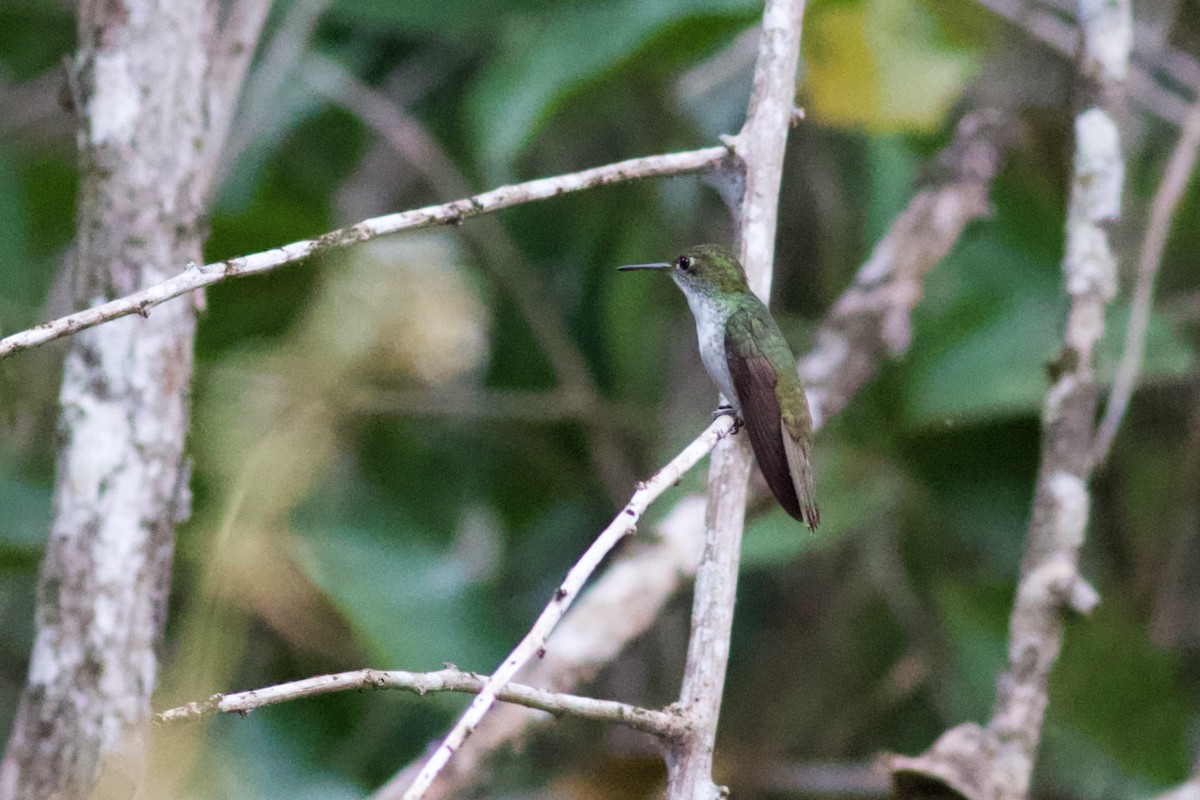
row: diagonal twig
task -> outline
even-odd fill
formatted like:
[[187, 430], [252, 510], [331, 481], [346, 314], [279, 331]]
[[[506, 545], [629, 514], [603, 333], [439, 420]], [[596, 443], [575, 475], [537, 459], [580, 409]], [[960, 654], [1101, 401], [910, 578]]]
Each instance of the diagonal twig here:
[[1142, 365], [1155, 285], [1174, 215], [1190, 181], [1200, 149], [1200, 101], [1192, 107], [1184, 120], [1178, 141], [1164, 170], [1163, 178], [1153, 198], [1146, 232], [1139, 255], [1137, 276], [1122, 356], [1117, 369], [1104, 414], [1098, 426], [1093, 449], [1093, 458], [1097, 465], [1105, 461], [1129, 404]]
[[134, 314], [145, 316], [152, 307], [190, 292], [232, 278], [263, 273], [319, 254], [397, 232], [447, 224], [457, 224], [479, 215], [565, 194], [630, 180], [706, 171], [718, 168], [729, 155], [727, 146], [716, 146], [703, 149], [631, 159], [577, 172], [500, 187], [471, 197], [374, 218], [309, 239], [301, 240], [276, 248], [205, 265], [190, 265], [183, 273], [148, 288], [42, 324], [0, 340], [0, 358], [67, 336], [109, 321]]
[[585, 582], [617, 543], [636, 530], [636, 524], [649, 504], [678, 480], [732, 430], [732, 420], [722, 416], [713, 422], [706, 431], [656, 474], [640, 486], [623, 509], [570, 570], [554, 594], [552, 599], [524, 638], [487, 680], [466, 711], [427, 761], [403, 796], [407, 800], [417, 800], [421, 798], [441, 769], [472, 732], [497, 699], [497, 694], [531, 658], [543, 649], [549, 635], [576, 597]]

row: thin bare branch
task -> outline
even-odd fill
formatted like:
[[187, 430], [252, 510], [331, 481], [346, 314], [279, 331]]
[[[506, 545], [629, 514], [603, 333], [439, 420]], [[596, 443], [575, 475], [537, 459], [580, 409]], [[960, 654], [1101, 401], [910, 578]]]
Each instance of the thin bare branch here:
[[[697, 800], [720, 797], [723, 790], [714, 783], [712, 773], [713, 755], [729, 653], [746, 500], [751, 461], [745, 438], [731, 439], [715, 449], [710, 463], [704, 549], [696, 578], [690, 638], [679, 705], [690, 726], [685, 740], [667, 749], [668, 800]], [[766, 0], [756, 66], [746, 122], [732, 143], [743, 167], [744, 192], [737, 210], [740, 254], [751, 288], [766, 300], [770, 296], [783, 159], [793, 114], [804, 0]]]
[[705, 432], [656, 474], [640, 486], [623, 509], [570, 570], [550, 601], [528, 633], [486, 682], [475, 699], [428, 760], [404, 795], [405, 800], [419, 800], [445, 764], [471, 733], [494, 703], [498, 693], [524, 665], [542, 651], [551, 632], [574, 600], [584, 584], [607, 554], [626, 536], [634, 532], [638, 521], [648, 505], [678, 480], [732, 430], [732, 420], [722, 417], [714, 421]]
[[1200, 145], [1200, 102], [1194, 104], [1183, 123], [1178, 141], [1165, 168], [1163, 177], [1153, 199], [1146, 231], [1139, 255], [1137, 280], [1134, 291], [1123, 351], [1102, 420], [1097, 428], [1093, 457], [1098, 465], [1105, 461], [1125, 414], [1141, 370], [1149, 324], [1155, 285], [1175, 213], [1193, 174]]
[[[399, 690], [422, 695], [433, 692], [453, 692], [479, 694], [487, 683], [487, 677], [452, 668], [435, 672], [421, 673], [367, 669], [320, 676], [233, 694], [217, 694], [202, 702], [195, 702], [155, 714], [153, 721], [157, 724], [170, 724], [200, 719], [213, 715], [233, 713], [244, 715], [259, 708], [300, 699], [339, 692], [364, 689]], [[509, 684], [495, 693], [498, 700], [558, 715], [568, 715], [621, 725], [666, 739], [678, 738], [681, 734], [681, 723], [675, 715], [667, 711], [647, 709], [617, 702], [546, 691], [519, 684]]]
[[505, 186], [467, 198], [374, 218], [309, 239], [265, 251], [204, 265], [191, 265], [183, 273], [148, 288], [0, 339], [0, 358], [58, 339], [115, 319], [134, 314], [147, 316], [150, 309], [166, 301], [231, 278], [259, 274], [329, 251], [399, 232], [446, 224], [457, 224], [479, 215], [565, 194], [635, 179], [676, 175], [711, 170], [720, 166], [729, 155], [725, 145], [698, 150], [636, 158], [574, 173]]

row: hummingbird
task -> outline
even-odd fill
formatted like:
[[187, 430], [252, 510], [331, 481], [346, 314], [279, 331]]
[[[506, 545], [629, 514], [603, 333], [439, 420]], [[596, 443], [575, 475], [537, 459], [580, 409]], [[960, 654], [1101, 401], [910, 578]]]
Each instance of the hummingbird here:
[[819, 523], [809, 452], [812, 435], [812, 420], [805, 391], [799, 378], [795, 358], [773, 317], [748, 285], [744, 270], [736, 257], [720, 245], [706, 244], [694, 247], [670, 262], [627, 265], [618, 270], [666, 269], [685, 296], [695, 320], [700, 354], [706, 370], [730, 405], [721, 405], [713, 415], [731, 414], [747, 430], [754, 455], [770, 489], [787, 513], [813, 530]]

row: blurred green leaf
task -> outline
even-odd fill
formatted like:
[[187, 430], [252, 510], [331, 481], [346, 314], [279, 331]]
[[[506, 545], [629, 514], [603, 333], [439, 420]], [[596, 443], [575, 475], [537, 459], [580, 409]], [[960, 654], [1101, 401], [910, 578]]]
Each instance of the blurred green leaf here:
[[704, 54], [714, 38], [753, 20], [760, 6], [747, 0], [614, 0], [586, 5], [563, 4], [542, 15], [511, 17], [500, 33], [499, 52], [472, 89], [467, 102], [468, 123], [473, 130], [480, 161], [492, 181], [508, 178], [515, 158], [559, 107], [572, 95], [629, 64], [638, 54], [646, 54], [659, 74]]
[[825, 547], [895, 511], [903, 482], [894, 467], [870, 454], [845, 445], [835, 439], [825, 438], [816, 449], [815, 468], [822, 521], [816, 532], [811, 533], [770, 500], [772, 511], [748, 522], [742, 553], [742, 565], [752, 568], [772, 566], [785, 562], [814, 547]]
[[297, 554], [299, 563], [362, 636], [367, 647], [383, 661], [380, 667], [419, 671], [440, 668], [448, 660], [466, 669], [490, 670], [495, 667], [486, 602], [481, 592], [475, 591], [475, 578], [467, 564], [450, 552], [443, 552], [418, 544], [398, 529], [386, 538], [378, 531], [346, 525], [307, 533]]
[[1186, 668], [1176, 655], [1156, 648], [1150, 642], [1140, 610], [1131, 608], [1127, 598], [1107, 596], [1090, 617], [1069, 626], [1062, 654], [1051, 678], [1051, 720], [1074, 728], [1099, 746], [1129, 773], [1160, 784], [1184, 780], [1189, 773], [1192, 760], [1187, 736], [1195, 718], [1196, 697], [1184, 682]]
[[[917, 426], [1037, 413], [1047, 388], [1046, 366], [1060, 350], [1068, 302], [1060, 285], [1057, 271], [1036, 262], [990, 230], [963, 243], [930, 277], [926, 289], [929, 299], [919, 314], [920, 335], [916, 337], [906, 366], [907, 416]], [[1165, 316], [1151, 315], [1142, 378], [1183, 374], [1194, 361], [1194, 352]], [[1129, 312], [1127, 306], [1118, 305], [1108, 313], [1105, 338], [1096, 351], [1097, 378], [1102, 383], [1110, 380], [1121, 352]]]
[[946, 582], [935, 590], [935, 598], [953, 655], [944, 691], [953, 719], [988, 720], [995, 696], [995, 679], [1006, 666], [1006, 643], [1008, 612], [1011, 595], [1010, 590]]

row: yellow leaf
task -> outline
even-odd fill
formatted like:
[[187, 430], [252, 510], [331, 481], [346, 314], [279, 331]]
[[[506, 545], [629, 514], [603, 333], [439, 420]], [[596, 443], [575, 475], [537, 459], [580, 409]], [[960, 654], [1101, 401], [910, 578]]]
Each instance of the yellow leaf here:
[[865, 0], [851, 5], [838, 4], [820, 7], [809, 21], [805, 39], [807, 106], [812, 118], [824, 125], [867, 129], [873, 132], [927, 132], [941, 128], [945, 115], [962, 90], [974, 67], [972, 54], [949, 45], [935, 18], [915, 0]]

